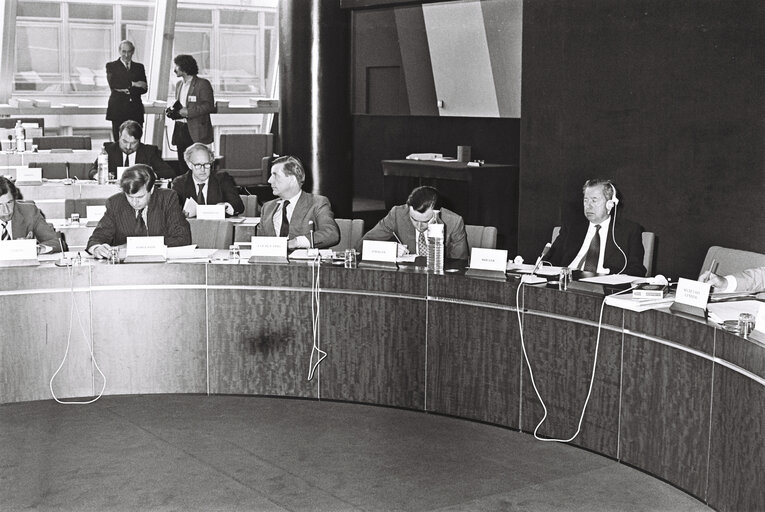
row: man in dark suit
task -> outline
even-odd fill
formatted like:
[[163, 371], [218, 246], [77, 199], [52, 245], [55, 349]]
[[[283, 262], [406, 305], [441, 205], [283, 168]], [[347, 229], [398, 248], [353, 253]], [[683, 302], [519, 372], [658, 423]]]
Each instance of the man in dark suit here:
[[214, 140], [214, 134], [210, 114], [216, 111], [213, 89], [209, 81], [197, 76], [199, 71], [196, 60], [190, 55], [181, 54], [175, 57], [175, 75], [182, 79], [176, 84], [176, 105], [181, 105], [178, 110], [172, 138], [172, 143], [177, 147], [179, 167], [179, 175], [189, 171], [183, 157], [186, 149], [193, 143], [212, 144]]
[[301, 190], [305, 177], [305, 172], [301, 162], [296, 157], [283, 156], [274, 160], [271, 169], [271, 175], [268, 181], [274, 193], [278, 198], [264, 204], [261, 213], [261, 220], [256, 232], [260, 236], [275, 236], [288, 237], [288, 250], [313, 247], [321, 249], [337, 245], [340, 239], [340, 231], [335, 221], [329, 200], [324, 196], [311, 194]]
[[[106, 143], [104, 147], [108, 155], [109, 175], [116, 175], [117, 167], [128, 167], [139, 163], [149, 165], [157, 177], [168, 179], [175, 177], [175, 171], [162, 158], [157, 146], [140, 143], [143, 132], [142, 127], [137, 121], [127, 120], [119, 127], [119, 137], [117, 143]], [[96, 159], [89, 173], [90, 178], [93, 179], [97, 173], [98, 160]]]
[[[394, 206], [390, 211], [377, 225], [364, 235], [357, 248], [361, 248], [363, 240], [375, 240], [386, 241], [394, 239], [400, 242], [399, 255], [407, 253], [426, 256], [426, 234], [428, 223], [433, 217], [438, 198], [438, 192], [435, 188], [428, 186], [422, 186], [413, 190], [408, 197], [406, 204]], [[440, 208], [441, 219], [444, 224], [445, 237], [444, 241], [445, 257], [457, 259], [469, 259], [469, 251], [466, 232], [463, 218], [457, 214], [445, 208]]]
[[584, 218], [579, 217], [563, 223], [559, 235], [554, 242], [548, 254], [548, 261], [554, 265], [600, 273], [623, 274], [644, 277], [647, 271], [643, 264], [644, 252], [642, 241], [643, 227], [633, 222], [617, 216], [618, 199], [615, 188], [609, 180], [595, 179], [586, 181], [583, 188], [584, 202]]
[[177, 192], [180, 202], [187, 216], [191, 216], [185, 207], [187, 200], [192, 199], [198, 204], [224, 204], [227, 216], [238, 215], [244, 211], [244, 205], [233, 180], [227, 173], [213, 173], [214, 155], [206, 145], [197, 143], [190, 145], [184, 154], [184, 159], [191, 170], [185, 174], [174, 179], [171, 188]]
[[26, 202], [15, 199], [19, 196], [15, 185], [4, 176], [0, 176], [0, 241], [16, 239], [35, 238], [41, 246], [50, 247], [44, 252], [59, 252], [63, 249], [60, 238], [51, 225], [48, 224], [40, 211], [33, 202]]
[[172, 189], [154, 189], [155, 178], [152, 169], [142, 164], [137, 164], [125, 170], [120, 181], [122, 192], [114, 195], [107, 199], [105, 212], [87, 243], [87, 251], [97, 258], [108, 258], [112, 247], [125, 244], [129, 236], [164, 236], [165, 244], [170, 247], [187, 245], [191, 244], [191, 230], [180, 206], [177, 195]]
[[119, 128], [123, 122], [129, 119], [137, 122], [142, 125], [144, 121], [144, 109], [141, 96], [147, 92], [147, 81], [144, 66], [137, 62], [132, 61], [135, 48], [131, 41], [125, 40], [119, 44], [120, 59], [106, 63], [106, 70], [107, 80], [111, 90], [107, 108], [106, 119], [112, 121], [113, 135], [115, 142], [119, 137]]

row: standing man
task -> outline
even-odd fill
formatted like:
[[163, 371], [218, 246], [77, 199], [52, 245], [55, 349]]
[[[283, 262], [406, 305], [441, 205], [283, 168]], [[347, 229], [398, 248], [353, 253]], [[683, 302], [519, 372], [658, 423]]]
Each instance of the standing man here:
[[121, 192], [110, 197], [106, 202], [106, 211], [87, 242], [87, 252], [98, 258], [108, 258], [112, 247], [127, 243], [127, 237], [138, 236], [164, 236], [165, 245], [172, 247], [192, 244], [190, 227], [179, 204], [176, 192], [169, 189], [154, 189], [155, 174], [147, 165], [137, 164], [125, 170], [120, 181]]
[[179, 175], [189, 171], [183, 156], [187, 148], [195, 143], [201, 143], [209, 146], [211, 150], [214, 137], [210, 114], [215, 112], [215, 101], [212, 87], [209, 81], [197, 76], [199, 71], [196, 60], [190, 55], [181, 54], [174, 58], [175, 67], [174, 72], [181, 79], [176, 86], [176, 101], [174, 108], [179, 107], [176, 111], [178, 116], [176, 120], [171, 144], [176, 145], [178, 157], [178, 171]]
[[181, 206], [184, 207], [187, 199], [193, 199], [198, 204], [224, 204], [227, 216], [238, 215], [244, 211], [244, 204], [237, 190], [233, 179], [226, 172], [218, 173], [213, 173], [214, 156], [206, 144], [196, 143], [187, 148], [183, 156], [190, 170], [185, 174], [174, 179], [172, 183], [172, 189], [176, 191], [179, 197]]
[[288, 237], [288, 249], [310, 248], [312, 244], [310, 237], [313, 230], [313, 247], [321, 249], [328, 248], [338, 244], [340, 237], [340, 231], [335, 221], [329, 200], [325, 196], [317, 195], [302, 191], [302, 186], [305, 180], [305, 172], [301, 162], [296, 157], [282, 156], [274, 160], [271, 169], [271, 175], [268, 181], [274, 193], [278, 198], [264, 204], [261, 213], [261, 221], [257, 228], [257, 236], [273, 236]]
[[[166, 179], [175, 178], [175, 172], [172, 167], [163, 160], [157, 146], [140, 143], [143, 132], [142, 127], [137, 121], [127, 120], [119, 127], [119, 137], [116, 143], [106, 143], [104, 147], [108, 155], [109, 175], [116, 175], [117, 167], [127, 167], [137, 164], [145, 164], [150, 166], [157, 177]], [[97, 158], [89, 174], [90, 178], [94, 179], [97, 172], [98, 163]]]
[[144, 118], [144, 109], [141, 96], [147, 92], [147, 81], [143, 64], [131, 61], [136, 47], [128, 40], [123, 40], [119, 46], [120, 59], [106, 63], [106, 70], [107, 80], [111, 90], [107, 108], [106, 119], [112, 121], [113, 140], [117, 141], [119, 137], [119, 128], [125, 120], [134, 120], [143, 126]]
[[644, 277], [647, 269], [643, 266], [644, 251], [642, 240], [643, 227], [620, 216], [616, 217], [618, 201], [615, 188], [609, 180], [593, 179], [587, 181], [583, 187], [583, 203], [584, 217], [569, 219], [563, 223], [559, 235], [553, 243], [548, 256], [550, 263], [557, 266], [564, 266], [591, 272], [617, 274]]

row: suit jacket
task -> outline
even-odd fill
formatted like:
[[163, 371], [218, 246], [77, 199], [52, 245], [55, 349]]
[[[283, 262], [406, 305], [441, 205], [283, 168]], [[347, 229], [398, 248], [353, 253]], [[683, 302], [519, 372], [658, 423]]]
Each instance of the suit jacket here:
[[[165, 244], [170, 247], [188, 245], [192, 243], [190, 227], [179, 204], [176, 192], [168, 189], [154, 189], [148, 205], [148, 217], [147, 224], [149, 236], [164, 236]], [[105, 243], [114, 246], [125, 244], [127, 236], [135, 236], [136, 212], [128, 202], [125, 193], [121, 192], [110, 197], [106, 202], [106, 211], [87, 243], [88, 252], [92, 246]]]
[[[617, 274], [625, 264], [625, 258], [614, 243], [614, 235], [619, 246], [626, 255], [627, 259], [626, 267], [622, 273], [635, 276], [645, 276], [646, 270], [643, 264], [644, 252], [642, 241], [643, 227], [617, 215], [616, 223], [612, 219], [609, 224], [603, 266], [610, 270], [610, 274]], [[554, 242], [548, 255], [548, 261], [554, 266], [565, 266], [570, 264], [580, 251], [589, 227], [589, 222], [582, 214], [574, 220], [563, 224], [558, 237]]]
[[19, 201], [15, 201], [14, 210], [11, 220], [11, 235], [12, 239], [24, 239], [31, 232], [39, 243], [53, 248], [53, 252], [60, 252], [62, 248], [59, 235], [50, 224], [47, 223], [41, 212], [33, 202]]
[[742, 271], [742, 272], [733, 274], [733, 276], [737, 281], [736, 291], [753, 291], [757, 292], [765, 290], [765, 267], [759, 267]]
[[[131, 62], [129, 71], [119, 58], [118, 60], [106, 63], [106, 72], [108, 84], [112, 90], [108, 103], [106, 118], [108, 120], [121, 122], [129, 119], [144, 124], [144, 109], [141, 96], [147, 92], [147, 88], [132, 87], [130, 83], [140, 81], [147, 82], [144, 66], [136, 62]], [[116, 89], [130, 89], [130, 95], [115, 91]]]
[[[210, 114], [216, 112], [214, 96], [212, 86], [208, 80], [194, 76], [188, 90], [186, 106], [188, 113], [187, 121], [189, 133], [193, 142], [197, 143], [211, 144], [214, 140], [214, 136]], [[183, 80], [176, 84], [176, 99], [180, 101], [180, 96]]]
[[[311, 194], [303, 191], [296, 204], [290, 221], [288, 237], [292, 239], [298, 236], [305, 236], [310, 238], [308, 221], [312, 220], [314, 224], [314, 232], [313, 237], [314, 247], [321, 249], [329, 248], [338, 244], [340, 239], [340, 231], [335, 221], [329, 200], [324, 196]], [[264, 203], [261, 213], [261, 220], [257, 229], [258, 236], [277, 236], [274, 230], [273, 217], [277, 210], [278, 201], [277, 199]]]
[[[417, 254], [417, 235], [416, 230], [410, 219], [409, 206], [405, 204], [392, 207], [390, 211], [376, 226], [366, 233], [356, 248], [361, 249], [363, 240], [373, 240], [386, 241], [395, 239], [394, 232], [403, 244], [407, 246], [411, 254]], [[469, 258], [469, 251], [463, 217], [445, 208], [441, 208], [441, 219], [444, 223], [445, 237], [444, 241], [445, 257], [465, 260]]]
[[[228, 202], [234, 208], [234, 215], [238, 215], [244, 211], [244, 204], [237, 190], [233, 178], [224, 172], [210, 174], [207, 186], [207, 204], [216, 204], [224, 202]], [[193, 178], [192, 171], [188, 172], [174, 179], [172, 183], [172, 189], [176, 191], [179, 197], [182, 208], [187, 198], [197, 199], [197, 190]]]
[[[157, 177], [168, 179], [176, 177], [173, 168], [163, 160], [157, 146], [144, 144], [139, 142], [136, 152], [135, 163], [149, 165], [154, 171]], [[111, 142], [104, 145], [108, 156], [109, 172], [116, 175], [117, 167], [124, 166], [124, 155], [117, 142]], [[97, 172], [98, 159], [96, 159], [89, 173], [90, 178], [93, 179]]]

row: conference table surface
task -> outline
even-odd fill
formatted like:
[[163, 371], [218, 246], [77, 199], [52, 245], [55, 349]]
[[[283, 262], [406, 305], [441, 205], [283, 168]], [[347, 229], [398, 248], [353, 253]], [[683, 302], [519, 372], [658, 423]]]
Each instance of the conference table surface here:
[[413, 265], [393, 271], [294, 262], [287, 265], [258, 265], [203, 259], [162, 264], [114, 265], [88, 259], [84, 265], [63, 268], [47, 262], [36, 268], [8, 268], [0, 285], [0, 306], [7, 320], [0, 325], [0, 403], [51, 399], [53, 390], [59, 399], [107, 394], [184, 393], [266, 395], [349, 401], [405, 408], [460, 417], [529, 432], [537, 429], [540, 437], [567, 439], [577, 432], [585, 401], [588, 405], [573, 444], [634, 466], [669, 482], [719, 510], [764, 510], [765, 426], [765, 346], [700, 321], [656, 309], [639, 313], [602, 305], [603, 297], [544, 286], [523, 286], [512, 276], [505, 283], [466, 277], [462, 267], [438, 276]]

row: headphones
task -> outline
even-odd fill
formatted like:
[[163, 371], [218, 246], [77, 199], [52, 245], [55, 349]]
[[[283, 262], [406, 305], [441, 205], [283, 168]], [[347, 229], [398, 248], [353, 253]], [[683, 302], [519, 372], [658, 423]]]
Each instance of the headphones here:
[[611, 199], [606, 202], [606, 208], [609, 214], [611, 212], [613, 208], [617, 206], [619, 202], [619, 200], [617, 196], [617, 191], [614, 185], [609, 181], [607, 184], [611, 186], [612, 192], [612, 199]]

